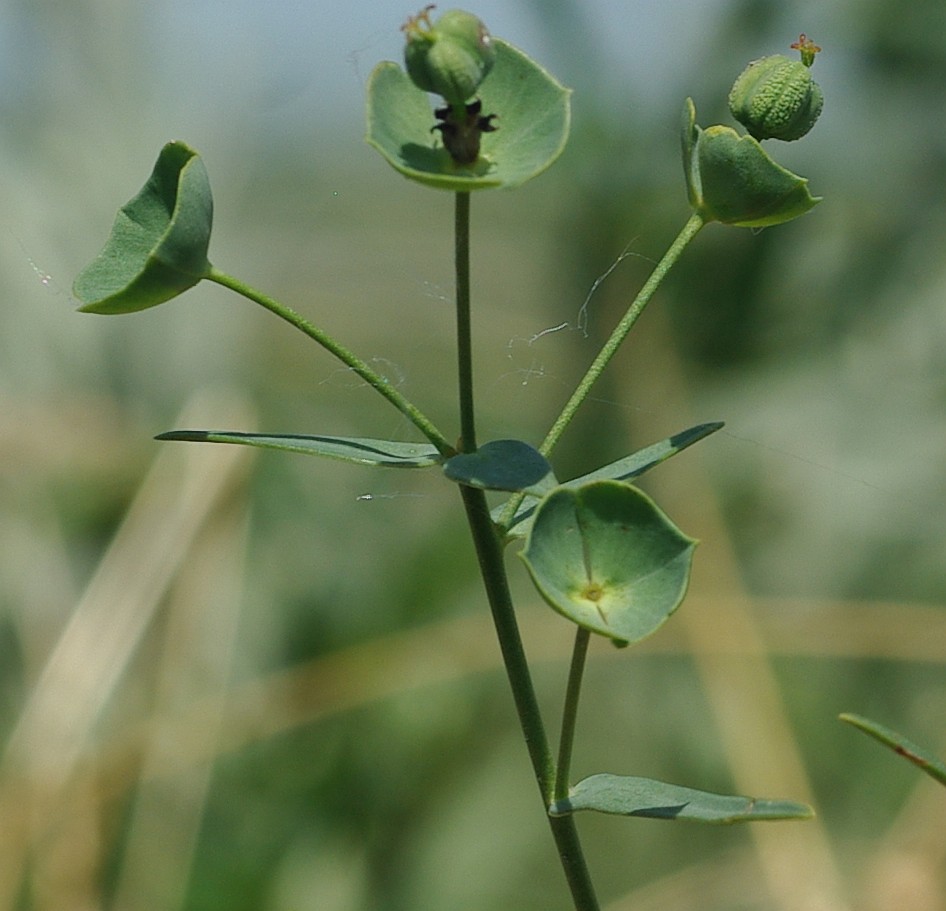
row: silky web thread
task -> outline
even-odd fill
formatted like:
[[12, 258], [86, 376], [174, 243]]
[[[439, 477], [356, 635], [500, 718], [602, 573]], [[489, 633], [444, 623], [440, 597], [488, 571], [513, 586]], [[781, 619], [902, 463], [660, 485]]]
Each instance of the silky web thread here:
[[[588, 326], [592, 301], [602, 285], [625, 259], [635, 257], [654, 264], [652, 259], [631, 250], [636, 238], [630, 241], [610, 265], [593, 281], [585, 298], [578, 310], [574, 323], [567, 321], [545, 328], [528, 337], [513, 337], [507, 344], [507, 357], [512, 361], [515, 357], [515, 351], [521, 344], [530, 349], [540, 340], [563, 331], [580, 331], [584, 339], [588, 337]], [[859, 477], [851, 475], [801, 454], [767, 444], [759, 440], [735, 434], [725, 427], [719, 433], [738, 443], [754, 446], [762, 450], [777, 454], [845, 480], [882, 492], [884, 488]], [[500, 379], [516, 374], [523, 376], [520, 386], [527, 386], [533, 379], [548, 378], [553, 374], [533, 354], [529, 365], [504, 374]], [[588, 401], [612, 406], [618, 409], [646, 414], [656, 414], [655, 409], [599, 397], [592, 395], [588, 396]]]
[[[566, 330], [580, 332], [583, 338], [588, 339], [588, 325], [591, 302], [602, 285], [625, 259], [633, 257], [642, 259], [653, 264], [653, 260], [631, 249], [637, 238], [631, 240], [613, 262], [592, 283], [584, 300], [578, 310], [574, 323], [567, 321], [543, 329], [528, 337], [512, 337], [507, 344], [507, 357], [514, 361], [516, 348], [524, 344], [528, 348], [532, 348], [537, 342], [546, 337]], [[517, 374], [523, 377], [520, 385], [527, 386], [533, 378], [542, 378], [548, 375], [544, 365], [533, 355], [528, 366], [519, 368], [503, 376]]]

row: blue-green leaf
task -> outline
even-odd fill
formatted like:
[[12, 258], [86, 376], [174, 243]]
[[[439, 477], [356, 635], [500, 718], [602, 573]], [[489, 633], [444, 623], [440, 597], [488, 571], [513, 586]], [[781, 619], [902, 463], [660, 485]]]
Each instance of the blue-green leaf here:
[[[573, 488], [593, 480], [604, 480], [608, 479], [628, 481], [636, 478], [724, 426], [723, 422], [711, 422], [695, 426], [642, 449], [589, 473], [565, 482], [562, 486]], [[508, 533], [510, 537], [523, 537], [528, 533], [537, 503], [530, 499], [521, 504], [509, 525]], [[492, 512], [494, 521], [499, 519], [503, 509], [503, 503]]]
[[535, 448], [524, 442], [516, 440], [500, 440], [486, 443], [473, 453], [464, 453], [451, 458], [444, 464], [444, 473], [449, 479], [468, 486], [484, 489], [510, 491], [525, 491], [540, 496], [552, 489], [557, 483], [547, 460]]
[[690, 204], [705, 222], [715, 221], [740, 227], [764, 227], [784, 223], [806, 213], [822, 199], [811, 195], [807, 181], [776, 163], [753, 136], [742, 136], [728, 126], [716, 125], [703, 129], [695, 123], [695, 109], [691, 99], [687, 99], [683, 115], [681, 138], [684, 170]]
[[350, 437], [338, 437], [315, 435], [245, 433], [236, 431], [178, 430], [160, 434], [155, 439], [169, 441], [231, 443], [319, 456], [355, 463], [385, 467], [420, 468], [440, 464], [443, 460], [437, 449], [429, 444], [392, 441]]
[[591, 810], [611, 814], [671, 820], [688, 820], [717, 824], [772, 820], [805, 819], [815, 815], [810, 807], [799, 802], [722, 795], [638, 777], [597, 774], [584, 779], [571, 788], [567, 798], [554, 802], [548, 810], [552, 816], [561, 816], [580, 810]]

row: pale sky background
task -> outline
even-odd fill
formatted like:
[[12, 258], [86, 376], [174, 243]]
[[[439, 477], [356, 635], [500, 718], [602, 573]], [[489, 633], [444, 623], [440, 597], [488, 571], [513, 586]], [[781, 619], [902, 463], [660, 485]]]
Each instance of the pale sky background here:
[[[14, 104], [43, 85], [77, 108], [97, 79], [118, 95], [143, 88], [134, 85], [136, 73], [152, 84], [140, 113], [144, 121], [171, 113], [185, 128], [189, 121], [221, 120], [254, 111], [272, 125], [288, 130], [298, 118], [343, 114], [350, 123], [361, 123], [364, 81], [376, 61], [401, 58], [403, 40], [399, 26], [423, 4], [392, 0], [380, 2], [273, 0], [265, 3], [234, 0], [158, 0], [134, 4], [123, 0], [80, 0], [65, 6], [49, 0], [3, 0], [9, 7], [0, 17], [0, 109]], [[607, 74], [608, 89], [626, 84], [630, 97], [640, 94], [658, 103], [663, 95], [678, 96], [682, 80], [688, 78], [693, 54], [706, 55], [719, 11], [732, 5], [726, 0], [584, 0], [577, 4], [542, 3], [538, 0], [480, 0], [467, 6], [484, 20], [491, 31], [533, 55], [565, 83], [574, 87], [590, 72]], [[570, 53], [562, 38], [574, 9], [599, 50], [592, 62]], [[810, 2], [797, 2], [786, 8], [786, 44], [799, 24], [814, 18], [825, 29], [826, 13]], [[440, 3], [438, 13], [452, 6]]]

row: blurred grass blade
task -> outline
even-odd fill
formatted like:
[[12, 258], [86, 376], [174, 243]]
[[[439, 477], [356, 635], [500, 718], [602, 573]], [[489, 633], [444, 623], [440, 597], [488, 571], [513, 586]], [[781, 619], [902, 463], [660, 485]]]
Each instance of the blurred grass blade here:
[[316, 435], [270, 434], [249, 433], [233, 431], [178, 430], [160, 434], [154, 439], [166, 441], [208, 442], [238, 444], [319, 456], [360, 464], [388, 467], [419, 468], [440, 464], [442, 457], [434, 446], [427, 444], [349, 437], [337, 437]]
[[750, 798], [717, 794], [638, 777], [597, 774], [583, 780], [570, 789], [569, 796], [552, 804], [549, 811], [551, 815], [564, 815], [579, 810], [591, 810], [611, 814], [671, 820], [681, 819], [716, 824], [809, 818], [814, 815], [809, 806], [792, 801]]
[[921, 769], [940, 783], [946, 786], [946, 764], [925, 749], [913, 743], [898, 733], [865, 717], [849, 713], [839, 715], [840, 720], [852, 725], [891, 749]]
[[[590, 481], [605, 480], [628, 481], [638, 477], [674, 455], [722, 428], [724, 422], [710, 422], [695, 426], [680, 432], [582, 476], [564, 482], [563, 487], [576, 488]], [[510, 524], [509, 533], [510, 537], [525, 537], [531, 525], [531, 519], [537, 506], [535, 502], [527, 501], [520, 506]], [[493, 512], [493, 519], [497, 521], [505, 505], [501, 503]]]

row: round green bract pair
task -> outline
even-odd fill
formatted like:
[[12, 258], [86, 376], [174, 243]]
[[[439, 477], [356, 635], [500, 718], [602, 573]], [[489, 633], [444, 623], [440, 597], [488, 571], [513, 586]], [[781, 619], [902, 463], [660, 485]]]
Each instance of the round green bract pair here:
[[791, 220], [807, 212], [822, 200], [808, 191], [808, 181], [777, 164], [754, 137], [741, 135], [730, 127], [719, 125], [702, 128], [696, 124], [696, 113], [692, 99], [687, 99], [683, 113], [681, 140], [684, 168], [690, 204], [705, 222], [715, 221], [734, 226], [756, 228], [777, 225]]
[[481, 150], [474, 162], [462, 163], [454, 160], [436, 133], [435, 119], [427, 92], [418, 87], [402, 67], [391, 61], [380, 62], [369, 76], [367, 105], [367, 141], [402, 175], [431, 187], [456, 192], [503, 187], [515, 188], [545, 171], [559, 157], [565, 146], [570, 128], [570, 91], [519, 49], [498, 38], [491, 39], [496, 62], [477, 92], [481, 113], [495, 116], [494, 129], [483, 134]]
[[561, 486], [551, 491], [539, 503], [522, 557], [540, 594], [553, 609], [587, 630], [605, 636], [620, 646], [636, 642], [654, 633], [679, 606], [686, 591], [696, 541], [683, 534], [648, 496], [629, 484], [613, 480], [600, 480], [573, 487]]

